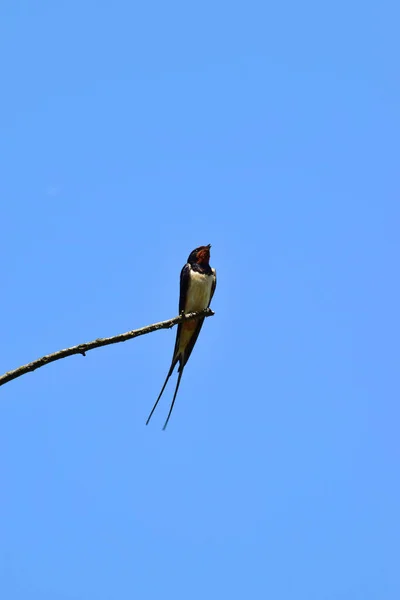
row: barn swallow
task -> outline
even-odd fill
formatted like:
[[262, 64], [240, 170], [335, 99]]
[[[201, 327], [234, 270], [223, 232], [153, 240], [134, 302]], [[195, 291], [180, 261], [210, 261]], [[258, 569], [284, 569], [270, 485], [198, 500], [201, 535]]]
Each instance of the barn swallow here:
[[[186, 263], [181, 272], [180, 283], [179, 313], [185, 313], [196, 312], [208, 308], [216, 288], [216, 271], [209, 264], [211, 244], [207, 246], [200, 246], [191, 252]], [[148, 424], [169, 380], [177, 363], [179, 362], [177, 383], [168, 415], [163, 428], [165, 430], [171, 415], [179, 387], [184, 368], [190, 356], [204, 322], [204, 317], [199, 319], [180, 323], [178, 327], [174, 351], [170, 368], [163, 386], [146, 422]]]

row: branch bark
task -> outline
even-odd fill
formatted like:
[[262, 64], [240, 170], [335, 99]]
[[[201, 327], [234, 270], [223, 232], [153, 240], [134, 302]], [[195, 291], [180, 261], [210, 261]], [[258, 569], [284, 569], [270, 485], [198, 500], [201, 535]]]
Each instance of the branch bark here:
[[0, 377], [0, 386], [29, 372], [31, 372], [52, 362], [77, 354], [85, 356], [87, 351], [97, 348], [126, 341], [161, 329], [171, 328], [175, 325], [187, 320], [195, 320], [200, 318], [213, 316], [215, 314], [209, 307], [203, 311], [183, 314], [168, 320], [160, 322], [144, 327], [114, 336], [106, 338], [100, 338], [90, 342], [84, 343], [46, 355], [34, 361], [6, 373]]

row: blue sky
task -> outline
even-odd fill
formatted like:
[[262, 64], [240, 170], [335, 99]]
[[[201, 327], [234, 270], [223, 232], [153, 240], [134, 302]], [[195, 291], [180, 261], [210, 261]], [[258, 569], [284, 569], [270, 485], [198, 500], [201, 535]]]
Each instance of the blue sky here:
[[176, 330], [165, 331], [61, 361], [8, 384], [0, 389], [0, 596], [8, 600], [173, 599], [394, 600], [400, 598], [399, 553], [399, 334], [399, 122], [398, 31], [399, 9], [396, 3], [229, 3], [49, 1], [3, 0], [0, 9], [0, 53], [3, 58], [0, 106], [2, 306], [1, 373], [63, 347], [135, 328], [177, 315], [179, 272], [192, 248], [212, 243], [211, 263], [219, 273], [212, 318], [208, 319], [185, 371], [169, 428], [161, 432], [176, 379], [171, 381], [149, 427], [144, 424], [170, 364]]

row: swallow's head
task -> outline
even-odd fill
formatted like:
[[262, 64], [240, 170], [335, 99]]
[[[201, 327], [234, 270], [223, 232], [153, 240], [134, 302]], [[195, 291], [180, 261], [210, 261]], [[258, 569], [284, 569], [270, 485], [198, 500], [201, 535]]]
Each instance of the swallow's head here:
[[211, 243], [210, 245], [205, 246], [201, 246], [192, 251], [189, 256], [187, 262], [192, 265], [193, 264], [209, 265]]

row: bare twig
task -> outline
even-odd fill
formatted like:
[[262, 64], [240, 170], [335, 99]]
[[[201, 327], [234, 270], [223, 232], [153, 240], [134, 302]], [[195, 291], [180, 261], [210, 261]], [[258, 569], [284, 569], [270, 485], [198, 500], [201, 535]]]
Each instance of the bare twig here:
[[84, 356], [87, 351], [104, 346], [122, 342], [147, 334], [160, 329], [166, 329], [187, 320], [195, 320], [199, 318], [213, 316], [214, 312], [209, 308], [202, 311], [180, 315], [171, 319], [153, 324], [139, 329], [133, 330], [114, 336], [106, 338], [100, 338], [93, 341], [81, 344], [46, 355], [32, 362], [6, 373], [0, 377], [0, 386], [29, 372], [33, 371], [50, 363], [76, 354], [80, 354]]

